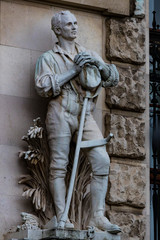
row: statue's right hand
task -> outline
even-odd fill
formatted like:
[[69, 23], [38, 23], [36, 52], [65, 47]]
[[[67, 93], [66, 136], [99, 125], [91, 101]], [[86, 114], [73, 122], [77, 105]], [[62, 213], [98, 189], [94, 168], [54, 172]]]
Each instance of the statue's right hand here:
[[80, 53], [76, 55], [74, 59], [74, 66], [73, 66], [78, 74], [79, 73], [80, 73], [82, 69], [85, 64], [90, 62], [90, 56], [88, 54]]

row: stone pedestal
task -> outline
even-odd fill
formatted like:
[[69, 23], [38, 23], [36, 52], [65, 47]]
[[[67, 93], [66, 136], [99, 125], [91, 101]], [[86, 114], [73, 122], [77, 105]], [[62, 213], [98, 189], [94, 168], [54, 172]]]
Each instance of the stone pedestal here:
[[53, 229], [51, 230], [25, 230], [13, 233], [8, 233], [5, 238], [5, 240], [59, 240], [57, 239], [66, 240], [111, 240], [121, 240], [120, 235], [115, 234], [111, 234], [107, 232], [95, 232], [89, 229], [90, 230], [63, 230]]

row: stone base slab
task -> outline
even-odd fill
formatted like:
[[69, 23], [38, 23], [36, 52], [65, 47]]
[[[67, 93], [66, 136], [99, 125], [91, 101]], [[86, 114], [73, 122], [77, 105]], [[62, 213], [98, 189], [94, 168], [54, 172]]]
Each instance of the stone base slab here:
[[65, 240], [92, 240], [121, 240], [120, 235], [115, 234], [111, 234], [107, 232], [95, 232], [89, 233], [89, 231], [85, 230], [65, 230], [54, 229], [50, 230], [25, 230], [13, 233], [9, 233], [5, 236], [5, 240], [60, 240], [58, 239]]

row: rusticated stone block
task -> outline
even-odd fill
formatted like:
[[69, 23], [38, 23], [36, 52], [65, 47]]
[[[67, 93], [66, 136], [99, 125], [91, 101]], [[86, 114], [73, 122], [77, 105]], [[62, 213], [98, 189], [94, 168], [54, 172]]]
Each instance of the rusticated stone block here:
[[112, 162], [111, 164], [110, 171], [109, 180], [110, 178], [110, 189], [107, 201], [111, 204], [122, 204], [129, 205], [134, 207], [143, 208], [145, 207], [145, 196], [146, 176], [145, 172], [146, 170], [144, 164], [132, 165]]
[[109, 213], [109, 217], [111, 222], [117, 224], [121, 227], [122, 230], [121, 239], [126, 240], [144, 240], [145, 238], [145, 230], [146, 232], [145, 225], [145, 217], [142, 215], [134, 215], [134, 214], [118, 212], [110, 211]]
[[116, 87], [112, 88], [107, 88], [106, 91], [106, 101], [107, 105], [111, 108], [115, 108], [119, 109], [135, 111], [139, 112], [143, 112], [145, 109], [145, 87], [144, 74], [144, 70], [143, 68], [129, 67], [118, 67], [120, 78], [119, 84]]
[[106, 43], [106, 50], [107, 58], [110, 60], [117, 60], [123, 62], [133, 63], [137, 64], [141, 64], [145, 62], [145, 21], [133, 18], [132, 18], [114, 19], [113, 18], [106, 21], [107, 30]]
[[108, 153], [112, 156], [127, 158], [140, 159], [144, 159], [145, 155], [145, 147], [144, 145], [145, 141], [144, 132], [144, 128], [145, 124], [143, 119], [135, 117], [128, 117], [120, 115], [112, 114], [107, 114], [106, 117], [106, 136], [110, 132], [114, 134], [114, 139], [112, 139], [108, 145]]

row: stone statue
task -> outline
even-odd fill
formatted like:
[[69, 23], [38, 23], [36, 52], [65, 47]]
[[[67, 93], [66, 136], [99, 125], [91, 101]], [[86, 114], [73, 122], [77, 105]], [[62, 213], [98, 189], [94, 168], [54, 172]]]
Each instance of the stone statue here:
[[134, 15], [138, 17], [144, 17], [145, 15], [144, 4], [144, 0], [136, 0], [135, 3], [135, 8]]
[[[46, 124], [50, 153], [50, 174], [49, 178], [50, 186], [50, 190], [52, 195], [58, 223], [60, 221], [65, 208], [66, 189], [65, 180], [68, 162], [68, 157], [70, 149], [70, 142], [76, 139], [79, 126], [79, 121], [83, 105], [83, 101], [86, 95], [89, 94], [83, 132], [83, 140], [103, 139], [103, 137], [93, 117], [92, 113], [95, 107], [96, 100], [101, 87], [111, 87], [117, 85], [119, 77], [115, 65], [106, 64], [97, 53], [86, 49], [75, 42], [78, 27], [76, 17], [68, 11], [61, 11], [53, 16], [51, 23], [52, 29], [58, 38], [58, 42], [54, 45], [53, 49], [41, 55], [36, 64], [35, 79], [35, 84], [38, 94], [43, 97], [50, 97], [46, 120]], [[91, 194], [91, 209], [89, 225], [111, 233], [117, 233], [121, 231], [119, 226], [110, 223], [108, 219], [104, 216], [105, 198], [107, 191], [110, 160], [106, 151], [106, 147], [104, 146], [93, 147], [84, 151], [91, 164], [92, 169]], [[65, 224], [65, 228], [75, 228], [68, 218]]]

